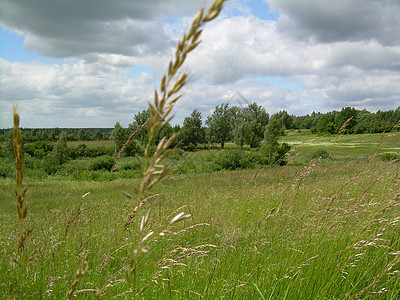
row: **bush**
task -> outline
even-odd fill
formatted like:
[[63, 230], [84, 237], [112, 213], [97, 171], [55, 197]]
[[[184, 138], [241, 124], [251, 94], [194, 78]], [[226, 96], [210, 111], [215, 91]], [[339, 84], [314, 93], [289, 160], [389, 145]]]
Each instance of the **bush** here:
[[112, 157], [108, 156], [102, 156], [97, 158], [92, 161], [89, 167], [89, 169], [93, 171], [104, 170], [110, 171], [115, 161]]
[[107, 148], [103, 146], [98, 146], [94, 147], [87, 147], [86, 150], [86, 157], [95, 157], [106, 156], [110, 156], [114, 154], [114, 149], [110, 148]]
[[323, 149], [318, 149], [312, 156], [313, 159], [319, 158], [326, 159], [330, 157], [330, 156], [329, 152]]
[[261, 157], [255, 153], [249, 153], [241, 150], [229, 151], [224, 150], [220, 151], [213, 162], [212, 169], [214, 171], [227, 170], [250, 169], [255, 167], [260, 164], [258, 164], [258, 160]]
[[29, 154], [31, 156], [39, 158], [43, 158], [48, 154], [52, 152], [54, 148], [54, 142], [38, 141], [37, 142], [26, 144], [23, 147], [24, 152]]
[[50, 155], [48, 156], [42, 160], [42, 167], [45, 172], [49, 175], [55, 174], [60, 169], [62, 164], [61, 165], [54, 155]]
[[169, 159], [175, 160], [179, 160], [185, 156], [185, 151], [181, 149], [176, 149], [169, 157]]
[[11, 178], [15, 176], [14, 162], [11, 160], [5, 159], [0, 161], [0, 178]]
[[141, 170], [141, 168], [137, 160], [133, 160], [131, 161], [120, 165], [118, 169], [123, 170]]
[[174, 174], [191, 174], [196, 173], [196, 166], [192, 160], [185, 160], [179, 163], [179, 164], [173, 171]]

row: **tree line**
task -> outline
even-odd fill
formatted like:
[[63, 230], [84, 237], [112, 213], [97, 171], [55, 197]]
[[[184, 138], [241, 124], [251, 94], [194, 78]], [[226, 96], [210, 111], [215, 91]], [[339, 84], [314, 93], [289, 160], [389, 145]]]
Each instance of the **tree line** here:
[[[203, 122], [201, 113], [196, 109], [184, 119], [182, 126], [178, 125], [173, 126], [169, 125], [163, 128], [154, 139], [154, 145], [164, 136], [168, 136], [176, 132], [181, 132], [176, 144], [184, 150], [192, 150], [201, 145], [206, 146], [217, 143], [223, 149], [226, 142], [233, 142], [241, 146], [247, 145], [255, 149], [262, 144], [276, 144], [276, 137], [283, 135], [285, 130], [293, 130], [309, 129], [312, 133], [325, 134], [337, 134], [346, 121], [346, 133], [352, 134], [388, 132], [392, 130], [400, 120], [400, 107], [395, 110], [371, 112], [348, 107], [344, 108], [339, 111], [333, 111], [326, 113], [313, 113], [302, 116], [289, 115], [287, 111], [283, 110], [270, 116], [263, 107], [254, 102], [245, 107], [231, 106], [227, 103], [217, 105], [210, 116]], [[72, 141], [111, 140], [115, 141], [115, 151], [118, 151], [133, 132], [147, 120], [150, 114], [148, 110], [144, 110], [133, 115], [133, 122], [126, 128], [122, 127], [118, 121], [113, 128], [22, 128], [22, 139], [24, 144], [48, 141], [57, 143], [62, 133], [64, 141]], [[125, 155], [132, 155], [141, 151], [142, 146], [147, 140], [147, 132], [145, 128], [137, 133], [131, 143], [125, 150]], [[11, 129], [0, 129], [0, 142], [11, 140]]]
[[[55, 127], [57, 128], [22, 128], [22, 140], [26, 143], [30, 143], [40, 141], [48, 141], [55, 142], [59, 140], [62, 133], [64, 134], [64, 138], [68, 141], [92, 141], [109, 140], [112, 128], [61, 128]], [[5, 141], [7, 137], [11, 135], [11, 129], [0, 129], [0, 141]]]
[[[292, 130], [310, 129], [313, 133], [324, 134], [335, 134], [344, 129], [348, 134], [377, 133], [391, 131], [398, 123], [400, 119], [400, 107], [395, 110], [371, 112], [348, 107], [341, 110], [324, 113], [313, 113], [309, 115], [301, 116], [289, 115], [287, 111], [283, 110], [270, 116], [263, 107], [254, 102], [245, 107], [230, 106], [227, 102], [216, 106], [212, 114], [203, 122], [201, 113], [196, 109], [189, 116], [185, 118], [182, 126], [167, 126], [155, 139], [155, 144], [163, 135], [169, 135], [175, 132], [181, 132], [178, 141], [178, 146], [186, 150], [192, 150], [202, 144], [206, 146], [217, 142], [222, 149], [228, 141], [241, 146], [247, 145], [251, 148], [259, 148], [262, 144], [273, 145], [277, 148], [277, 139], [284, 134], [285, 130]], [[148, 109], [134, 115], [134, 121], [125, 129], [117, 122], [110, 136], [119, 148], [136, 129], [147, 120], [149, 113]], [[137, 152], [141, 144], [146, 142], [147, 138], [146, 130], [141, 130], [136, 135], [133, 142], [126, 150], [128, 155], [133, 152]]]

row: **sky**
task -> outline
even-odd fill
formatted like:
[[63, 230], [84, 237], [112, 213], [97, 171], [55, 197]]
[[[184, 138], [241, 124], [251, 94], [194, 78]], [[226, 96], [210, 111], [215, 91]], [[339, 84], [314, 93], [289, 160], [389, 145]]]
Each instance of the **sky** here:
[[[201, 44], [188, 57], [182, 69], [191, 75], [175, 110], [176, 116], [172, 123], [179, 124], [196, 109], [202, 113], [203, 121], [212, 113], [215, 106], [228, 102], [233, 106], [244, 106], [255, 101], [271, 114], [285, 109], [289, 114], [300, 115], [337, 110], [348, 106], [371, 111], [396, 109], [400, 104], [400, 0], [231, 0], [226, 3], [220, 16], [204, 27]], [[0, 0], [0, 128], [12, 128], [12, 105], [17, 104], [21, 119], [21, 127], [97, 128], [112, 127], [118, 122], [125, 127], [132, 123], [134, 114], [146, 109], [168, 65], [180, 36], [189, 28], [193, 17], [200, 7], [213, 4], [208, 0], [56, 0]]]

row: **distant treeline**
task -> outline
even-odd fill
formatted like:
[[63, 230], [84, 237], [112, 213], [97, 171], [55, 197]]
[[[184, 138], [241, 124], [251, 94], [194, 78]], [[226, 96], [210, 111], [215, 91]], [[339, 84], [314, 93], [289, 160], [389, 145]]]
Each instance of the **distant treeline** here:
[[[346, 121], [351, 120], [345, 125], [346, 133], [353, 133], [357, 134], [368, 133], [379, 133], [391, 131], [398, 123], [400, 119], [400, 106], [395, 110], [383, 111], [379, 111], [372, 113], [366, 110], [359, 110], [350, 107], [346, 107], [339, 111], [334, 111], [323, 114], [314, 112], [310, 115], [296, 117], [292, 116], [293, 124], [293, 129], [311, 129], [313, 133], [327, 133], [334, 134], [339, 132]], [[399, 129], [397, 126], [396, 128], [397, 132]]]
[[[67, 141], [90, 141], [109, 140], [111, 132], [114, 128], [57, 128], [21, 128], [23, 142], [26, 143], [40, 141], [50, 141], [55, 142], [59, 140], [61, 133], [64, 133], [65, 137]], [[7, 134], [10, 134], [11, 130], [9, 129], [0, 129], [0, 141], [4, 141]]]
[[[227, 141], [232, 141], [242, 145], [248, 144], [255, 148], [263, 138], [265, 128], [271, 119], [277, 119], [284, 130], [296, 129], [294, 130], [309, 129], [314, 133], [325, 134], [334, 134], [339, 132], [345, 122], [349, 120], [345, 125], [346, 133], [352, 134], [373, 133], [379, 133], [391, 131], [400, 120], [400, 107], [394, 110], [371, 112], [348, 107], [344, 108], [339, 111], [333, 111], [326, 113], [315, 112], [302, 116], [289, 115], [287, 111], [283, 110], [270, 116], [262, 107], [253, 102], [243, 109], [235, 106], [229, 107], [229, 104], [221, 104], [215, 108], [213, 115], [209, 116], [203, 125], [200, 112], [196, 110], [190, 116], [186, 117], [183, 126], [177, 125], [166, 130], [166, 135], [183, 130], [180, 143], [187, 147], [194, 146], [199, 143], [210, 143], [215, 142], [223, 144]], [[22, 136], [24, 144], [39, 141], [58, 141], [62, 132], [66, 141], [86, 141], [119, 140], [119, 144], [126, 138], [138, 127], [140, 122], [144, 122], [149, 112], [143, 111], [134, 115], [132, 124], [127, 128], [121, 129], [121, 125], [117, 122], [114, 128], [22, 128]], [[0, 129], [0, 142], [7, 140], [7, 135], [11, 135], [11, 129]], [[252, 139], [250, 131], [257, 131], [258, 138]], [[139, 140], [143, 140], [145, 136], [144, 132], [137, 135]]]

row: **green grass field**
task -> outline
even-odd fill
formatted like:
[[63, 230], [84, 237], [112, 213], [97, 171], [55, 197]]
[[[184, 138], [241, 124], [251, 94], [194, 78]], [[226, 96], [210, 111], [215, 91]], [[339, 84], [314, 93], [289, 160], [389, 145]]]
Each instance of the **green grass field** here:
[[330, 162], [362, 162], [374, 155], [386, 153], [393, 154], [399, 153], [400, 149], [400, 133], [395, 133], [373, 134], [347, 135], [345, 134], [340, 136], [336, 135], [317, 136], [306, 130], [300, 132], [294, 131], [289, 131], [285, 136], [281, 138], [281, 141], [286, 143], [295, 148], [290, 154], [290, 158], [297, 154], [296, 161], [297, 164], [303, 164], [310, 160], [315, 152], [319, 150], [326, 150], [330, 155]]
[[[283, 140], [294, 145], [310, 138], [316, 139], [295, 150], [301, 153], [296, 158], [304, 164], [265, 169], [195, 174], [171, 175], [152, 190], [158, 197], [148, 202], [140, 209], [126, 231], [124, 227], [139, 199], [125, 197], [121, 191], [133, 194], [139, 179], [116, 179], [112, 181], [26, 180], [28, 213], [24, 227], [33, 230], [25, 242], [25, 249], [20, 251], [18, 245], [20, 235], [13, 180], [3, 179], [0, 186], [0, 250], [0, 294], [2, 298], [37, 299], [43, 298], [63, 299], [74, 284], [74, 293], [79, 299], [110, 298], [133, 299], [305, 299], [398, 299], [400, 292], [400, 217], [399, 203], [400, 164], [396, 162], [384, 162], [378, 159], [362, 159], [383, 151], [395, 152], [399, 144], [399, 134], [386, 136], [381, 141], [381, 135], [342, 136], [338, 141], [335, 137], [318, 137], [305, 133], [289, 133]], [[316, 150], [321, 148], [331, 153], [331, 158], [322, 160], [309, 159]], [[178, 234], [163, 236], [155, 234], [141, 245], [141, 240], [151, 231], [158, 233], [166, 229]], [[192, 217], [170, 225], [169, 221], [180, 212], [190, 213]], [[219, 150], [192, 152], [194, 161]], [[29, 257], [34, 250], [36, 255], [23, 269], [17, 262]], [[150, 207], [150, 220], [141, 232], [139, 226]], [[128, 270], [134, 256], [135, 267], [131, 275]], [[81, 196], [89, 192], [79, 208]], [[80, 269], [86, 272], [79, 277], [75, 273]]]

